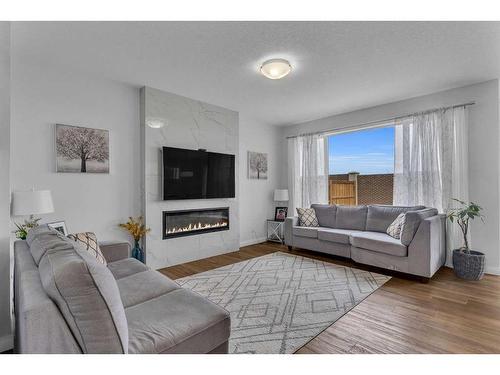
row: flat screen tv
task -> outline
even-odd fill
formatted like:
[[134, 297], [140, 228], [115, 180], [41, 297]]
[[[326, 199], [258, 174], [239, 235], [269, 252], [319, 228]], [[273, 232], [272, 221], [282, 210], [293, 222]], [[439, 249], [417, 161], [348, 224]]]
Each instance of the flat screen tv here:
[[163, 200], [222, 198], [231, 198], [235, 197], [235, 155], [217, 153], [200, 150], [193, 150], [167, 147], [163, 147], [162, 151], [163, 159]]

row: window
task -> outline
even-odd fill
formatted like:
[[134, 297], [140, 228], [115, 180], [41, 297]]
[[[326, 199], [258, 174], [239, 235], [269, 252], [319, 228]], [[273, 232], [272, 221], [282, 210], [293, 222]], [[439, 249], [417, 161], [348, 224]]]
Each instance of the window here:
[[395, 133], [394, 125], [382, 127], [336, 134], [329, 136], [328, 141], [329, 163], [329, 200], [331, 204], [343, 204], [347, 205], [366, 204], [393, 204], [394, 158], [394, 141]]

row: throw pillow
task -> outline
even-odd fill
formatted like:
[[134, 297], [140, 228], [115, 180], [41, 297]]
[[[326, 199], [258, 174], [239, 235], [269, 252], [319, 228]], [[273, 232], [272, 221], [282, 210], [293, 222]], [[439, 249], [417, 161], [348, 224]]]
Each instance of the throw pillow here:
[[297, 210], [299, 220], [299, 224], [300, 226], [311, 227], [318, 227], [319, 225], [318, 219], [317, 219], [315, 211], [313, 208], [299, 208], [295, 209]]
[[107, 262], [102, 253], [98, 244], [97, 239], [95, 233], [91, 232], [85, 232], [81, 233], [71, 234], [67, 236], [76, 242], [78, 246], [79, 246], [89, 252], [92, 256], [96, 258], [98, 262], [104, 265], [107, 265]]
[[406, 217], [405, 213], [400, 213], [395, 220], [391, 223], [387, 229], [387, 234], [396, 239], [400, 239], [402, 228], [405, 222]]

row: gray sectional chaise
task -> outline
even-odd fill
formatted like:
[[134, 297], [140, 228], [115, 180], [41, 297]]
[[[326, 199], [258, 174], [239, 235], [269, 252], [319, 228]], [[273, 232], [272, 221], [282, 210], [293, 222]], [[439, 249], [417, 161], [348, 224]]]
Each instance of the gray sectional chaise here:
[[230, 330], [230, 316], [225, 310], [195, 293], [182, 288], [170, 279], [129, 256], [129, 244], [101, 244], [102, 253], [108, 262], [107, 266], [99, 262], [86, 251], [76, 247], [72, 241], [46, 226], [41, 226], [30, 231], [27, 241], [15, 241], [14, 299], [15, 317], [15, 351], [19, 353], [227, 353]]
[[[429, 279], [445, 262], [445, 215], [439, 214], [436, 209], [420, 206], [410, 207], [375, 205], [359, 206], [322, 205], [315, 204], [311, 206], [315, 211], [320, 227], [309, 227], [299, 226], [298, 216], [287, 218], [285, 222], [285, 243], [290, 248], [295, 247], [350, 258], [356, 262], [419, 276]], [[387, 235], [386, 230], [401, 212], [406, 212], [406, 221], [403, 227], [400, 240]]]

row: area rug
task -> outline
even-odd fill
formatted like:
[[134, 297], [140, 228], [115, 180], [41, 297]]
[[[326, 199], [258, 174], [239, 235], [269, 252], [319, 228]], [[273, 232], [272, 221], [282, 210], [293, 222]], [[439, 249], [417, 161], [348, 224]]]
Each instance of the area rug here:
[[264, 354], [293, 353], [332, 324], [391, 278], [386, 276], [353, 268], [340, 266], [308, 258], [277, 252], [271, 254], [255, 258], [176, 280], [179, 284], [204, 296], [229, 311], [231, 318], [231, 334], [229, 346], [229, 353], [257, 353]]

